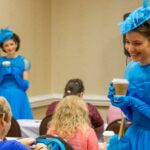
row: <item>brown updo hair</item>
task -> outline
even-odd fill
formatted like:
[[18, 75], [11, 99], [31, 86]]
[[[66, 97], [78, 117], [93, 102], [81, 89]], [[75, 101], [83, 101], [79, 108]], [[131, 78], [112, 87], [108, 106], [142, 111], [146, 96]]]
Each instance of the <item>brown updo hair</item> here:
[[[144, 37], [148, 39], [150, 42], [150, 19], [148, 20], [138, 27], [131, 31], [129, 32], [136, 32], [140, 34]], [[130, 57], [130, 56], [129, 52], [125, 49], [125, 52], [124, 50], [125, 55]], [[126, 35], [125, 34], [125, 36], [126, 36]]]
[[65, 87], [64, 92], [64, 97], [68, 96], [69, 95], [78, 95], [79, 96], [81, 92], [84, 92], [85, 88], [84, 89], [83, 81], [80, 79], [72, 79], [68, 81]]
[[[14, 40], [14, 41], [17, 45], [16, 51], [18, 51], [20, 47], [20, 43], [21, 41], [18, 35], [14, 33], [13, 35], [9, 40], [11, 39]], [[1, 43], [0, 44], [0, 48], [1, 48], [4, 53], [5, 51], [4, 49], [3, 46], [5, 42]]]

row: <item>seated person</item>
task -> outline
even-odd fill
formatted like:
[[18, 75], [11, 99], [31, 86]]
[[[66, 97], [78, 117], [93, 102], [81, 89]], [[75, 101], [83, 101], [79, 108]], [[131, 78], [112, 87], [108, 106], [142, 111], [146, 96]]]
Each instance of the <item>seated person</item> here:
[[66, 140], [75, 150], [99, 150], [98, 141], [98, 140], [94, 131], [89, 125], [88, 110], [86, 104], [82, 99], [77, 96], [66, 96], [60, 101], [56, 108], [53, 116], [51, 121], [49, 123], [49, 128], [47, 132], [47, 134], [53, 134], [57, 135], [62, 138]]
[[[89, 103], [87, 103], [87, 105], [89, 113], [89, 117], [91, 124], [91, 125], [95, 130], [98, 137], [99, 138], [100, 138], [103, 132], [104, 128], [104, 122], [101, 116], [96, 107]], [[82, 80], [78, 79], [72, 79], [70, 80], [69, 80], [65, 87], [64, 92], [64, 97], [68, 96], [69, 95], [76, 95], [82, 98], [84, 93], [84, 86]], [[56, 107], [59, 102], [60, 101], [55, 101], [51, 103], [48, 108], [46, 115], [51, 115], [53, 114]]]
[[[8, 103], [5, 98], [0, 96], [0, 150], [30, 150], [30, 145], [35, 142], [35, 139], [31, 138], [24, 138], [17, 141], [18, 140], [6, 140], [5, 137], [7, 134], [11, 126], [11, 119], [12, 115], [9, 104]], [[44, 147], [45, 145], [38, 143], [40, 144], [36, 145], [34, 150], [40, 150], [40, 147]]]

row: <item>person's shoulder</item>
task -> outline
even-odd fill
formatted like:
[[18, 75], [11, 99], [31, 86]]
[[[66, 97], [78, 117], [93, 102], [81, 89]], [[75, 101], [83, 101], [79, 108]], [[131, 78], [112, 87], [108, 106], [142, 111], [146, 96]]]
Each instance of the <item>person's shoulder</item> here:
[[89, 109], [92, 108], [96, 108], [96, 106], [95, 106], [91, 103], [86, 103]]
[[5, 56], [1, 56], [0, 59], [0, 64], [2, 64], [2, 63], [5, 59], [6, 57]]
[[53, 114], [56, 107], [59, 102], [58, 100], [56, 101], [52, 101], [54, 102], [50, 103], [47, 109], [46, 115], [52, 115]]
[[28, 58], [26, 56], [20, 55], [18, 57], [25, 61], [30, 62]]
[[53, 106], [53, 107], [57, 105], [59, 102], [58, 100], [54, 101], [48, 106]]
[[89, 127], [88, 127], [86, 131], [86, 137], [89, 137], [94, 134], [95, 136], [95, 132], [93, 128]]
[[31, 63], [27, 57], [20, 55], [19, 56], [23, 61], [25, 66], [25, 70], [30, 70], [31, 68]]
[[6, 59], [6, 56], [1, 56], [0, 59], [0, 61], [2, 61]]
[[140, 65], [139, 62], [131, 61], [127, 64], [127, 68], [133, 68]]
[[90, 111], [97, 110], [97, 107], [90, 103], [86, 103], [88, 107], [89, 112]]
[[5, 56], [0, 56], [0, 59], [5, 59], [7, 57]]

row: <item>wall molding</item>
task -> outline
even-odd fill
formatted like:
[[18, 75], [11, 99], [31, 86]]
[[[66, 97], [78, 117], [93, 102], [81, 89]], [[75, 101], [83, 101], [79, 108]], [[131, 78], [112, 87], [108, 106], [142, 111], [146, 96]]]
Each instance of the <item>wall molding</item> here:
[[[62, 98], [63, 95], [61, 94], [49, 94], [45, 95], [33, 96], [29, 97], [32, 109], [33, 108], [35, 108], [45, 106], [50, 104], [51, 102]], [[109, 106], [110, 104], [109, 100], [106, 95], [84, 95], [84, 100], [87, 102], [91, 103], [96, 106]]]

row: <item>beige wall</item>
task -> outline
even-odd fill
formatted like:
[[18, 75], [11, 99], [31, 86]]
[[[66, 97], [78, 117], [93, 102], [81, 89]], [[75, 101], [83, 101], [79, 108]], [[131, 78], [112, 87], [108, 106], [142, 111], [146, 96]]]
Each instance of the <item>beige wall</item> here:
[[65, 84], [70, 78], [78, 77], [83, 79], [85, 83], [86, 90], [86, 94], [97, 95], [103, 95], [107, 94], [107, 90], [110, 80], [114, 77], [122, 77], [125, 66], [125, 57], [123, 54], [122, 36], [119, 33], [119, 28], [117, 24], [122, 20], [123, 14], [132, 10], [140, 5], [141, 0], [112, 0], [108, 1], [104, 0], [52, 0], [51, 10], [52, 8], [51, 25], [51, 40], [52, 48], [51, 50], [52, 54], [51, 69], [51, 73], [52, 81], [51, 79], [52, 91], [53, 93], [62, 92]]
[[29, 95], [41, 95], [45, 94], [50, 93], [51, 79], [51, 43], [50, 45], [51, 40], [50, 35], [51, 35], [50, 31], [51, 27], [51, 1], [49, 0], [0, 0], [0, 27], [4, 27], [8, 26], [12, 28], [16, 33], [18, 33], [21, 39], [21, 44], [20, 53], [26, 56], [27, 58], [31, 60], [32, 64], [31, 74], [30, 76], [31, 84], [29, 92]]
[[29, 96], [40, 96], [49, 94], [62, 93], [65, 83], [71, 78], [75, 78], [77, 77], [83, 79], [86, 89], [86, 94], [93, 95], [106, 95], [109, 82], [114, 77], [122, 77], [125, 66], [125, 57], [123, 54], [123, 50], [122, 37], [119, 33], [119, 28], [117, 24], [122, 20], [123, 14], [132, 10], [140, 6], [142, 2], [141, 0], [87, 0], [0, 0], [0, 28], [3, 27], [10, 26], [15, 32], [19, 34], [22, 40], [21, 45], [20, 53], [26, 56], [31, 60], [32, 64], [31, 77], [30, 76], [31, 84], [29, 91]]

